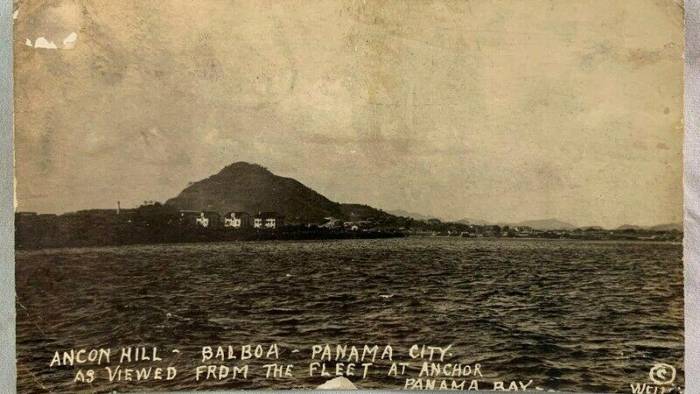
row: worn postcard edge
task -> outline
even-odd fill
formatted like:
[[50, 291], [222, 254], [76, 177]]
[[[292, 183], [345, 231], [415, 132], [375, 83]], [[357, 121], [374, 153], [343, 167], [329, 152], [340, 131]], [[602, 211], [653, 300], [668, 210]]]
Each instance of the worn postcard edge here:
[[12, 36], [12, 0], [0, 0], [0, 392], [7, 393], [16, 393], [15, 334], [15, 304], [14, 271], [14, 185], [13, 169], [14, 165], [13, 144], [13, 121]]
[[684, 287], [685, 291], [685, 375], [686, 393], [700, 392], [700, 0], [685, 0], [685, 69], [684, 120], [685, 128], [684, 151], [684, 255], [685, 277]]
[[[685, 91], [684, 190], [685, 213], [684, 218], [685, 307], [685, 392], [700, 392], [700, 99], [700, 0], [685, 0]], [[15, 334], [14, 241], [14, 176], [13, 134], [12, 25], [12, 0], [0, 0], [0, 323], [0, 393], [16, 393]]]

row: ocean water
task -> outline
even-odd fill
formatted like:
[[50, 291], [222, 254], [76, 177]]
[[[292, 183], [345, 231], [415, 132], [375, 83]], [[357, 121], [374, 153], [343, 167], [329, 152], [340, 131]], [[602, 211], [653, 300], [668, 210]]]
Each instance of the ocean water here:
[[[657, 363], [667, 363], [678, 370], [674, 385], [683, 386], [683, 273], [681, 245], [667, 243], [410, 237], [405, 239], [212, 243], [18, 251], [16, 260], [18, 384], [20, 392], [53, 392], [186, 389], [313, 388], [330, 378], [308, 375], [312, 344], [380, 345], [392, 344], [395, 359], [410, 362], [408, 374], [416, 378], [421, 360], [408, 359], [408, 349], [414, 344], [453, 346], [443, 362], [481, 365], [481, 389], [489, 389], [492, 381], [532, 380], [531, 388], [578, 391], [630, 392], [630, 383], [649, 382], [649, 370]], [[117, 349], [128, 346], [157, 346], [165, 365], [176, 366], [179, 374], [174, 380], [110, 381], [104, 376], [104, 365], [49, 366], [55, 351], [98, 348]], [[293, 376], [266, 380], [260, 368], [271, 360], [254, 360], [248, 379], [195, 380], [194, 368], [202, 364], [201, 347], [255, 344], [279, 344], [279, 363], [295, 364]], [[388, 360], [378, 360], [366, 378], [350, 377], [359, 388], [403, 389], [407, 376], [387, 376]], [[97, 369], [99, 376], [91, 383], [72, 383], [78, 369]]]

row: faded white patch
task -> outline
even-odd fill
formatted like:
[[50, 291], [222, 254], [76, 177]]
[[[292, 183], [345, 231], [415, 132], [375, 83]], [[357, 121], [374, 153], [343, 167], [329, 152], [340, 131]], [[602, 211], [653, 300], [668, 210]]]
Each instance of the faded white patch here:
[[77, 39], [77, 34], [78, 33], [72, 32], [63, 40], [63, 48], [66, 49], [73, 49], [75, 46]]
[[53, 49], [57, 49], [57, 48], [56, 44], [52, 41], [47, 40], [45, 37], [40, 37], [38, 38], [37, 38], [34, 44], [34, 48]]
[[18, 17], [19, 13], [19, 9], [18, 9], [14, 11], [13, 14], [13, 19], [15, 19], [15, 21]]
[[30, 46], [28, 47], [33, 47], [32, 41], [31, 40], [27, 38], [25, 41], [25, 45]]

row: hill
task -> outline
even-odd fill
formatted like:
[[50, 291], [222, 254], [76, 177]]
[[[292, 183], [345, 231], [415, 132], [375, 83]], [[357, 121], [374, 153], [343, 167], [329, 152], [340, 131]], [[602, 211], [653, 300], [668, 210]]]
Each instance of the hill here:
[[244, 211], [252, 214], [262, 211], [274, 211], [285, 215], [287, 223], [319, 223], [330, 216], [346, 220], [362, 220], [372, 217], [393, 216], [368, 206], [356, 204], [342, 204], [332, 201], [294, 179], [275, 175], [260, 165], [243, 162], [236, 162], [224, 168], [216, 174], [188, 186], [177, 196], [166, 201], [166, 205], [185, 210], [210, 210], [224, 214], [231, 211]]
[[433, 218], [430, 216], [424, 215], [419, 213], [411, 212], [405, 210], [399, 209], [395, 209], [397, 210], [389, 210], [386, 212], [392, 215], [409, 218], [416, 220], [427, 220]]

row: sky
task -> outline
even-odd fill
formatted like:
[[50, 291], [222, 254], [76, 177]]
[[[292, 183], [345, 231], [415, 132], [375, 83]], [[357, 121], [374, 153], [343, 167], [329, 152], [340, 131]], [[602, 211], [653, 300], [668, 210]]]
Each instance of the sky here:
[[206, 178], [234, 161], [258, 162], [276, 174], [296, 179], [332, 200], [368, 204], [381, 209], [400, 209], [448, 219], [472, 218], [500, 222], [555, 218], [582, 226], [650, 225], [682, 221], [682, 176], [683, 8], [675, 0], [581, 1], [216, 1], [118, 1], [15, 1], [15, 171], [17, 210], [59, 213], [81, 209], [137, 206], [145, 200], [163, 201], [178, 194], [190, 182]]

